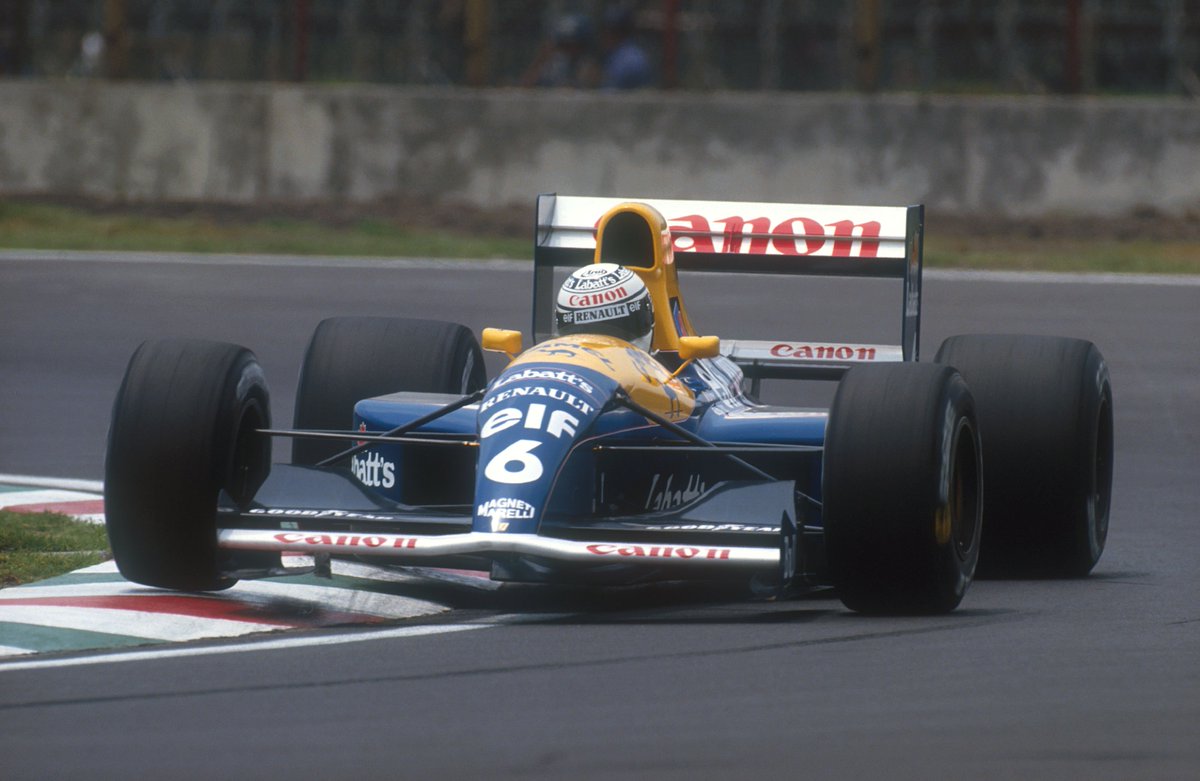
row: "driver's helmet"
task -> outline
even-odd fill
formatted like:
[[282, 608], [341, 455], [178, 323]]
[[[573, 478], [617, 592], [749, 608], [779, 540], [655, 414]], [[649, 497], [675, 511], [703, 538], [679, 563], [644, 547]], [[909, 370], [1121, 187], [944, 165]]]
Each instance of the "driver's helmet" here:
[[556, 327], [559, 334], [602, 334], [616, 337], [630, 342], [643, 350], [649, 350], [654, 324], [654, 315], [649, 292], [642, 280], [629, 269], [614, 263], [597, 263], [577, 269], [571, 273], [560, 289], [555, 306]]

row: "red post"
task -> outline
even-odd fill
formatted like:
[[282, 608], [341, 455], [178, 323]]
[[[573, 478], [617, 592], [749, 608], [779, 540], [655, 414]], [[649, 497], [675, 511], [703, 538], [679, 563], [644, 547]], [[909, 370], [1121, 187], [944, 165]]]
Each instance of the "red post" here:
[[490, 4], [485, 0], [467, 0], [464, 9], [464, 42], [465, 58], [464, 68], [466, 84], [473, 87], [487, 87], [490, 80], [489, 68], [490, 58], [489, 50], [490, 40]]
[[678, 56], [679, 16], [679, 0], [664, 0], [663, 11], [663, 53], [662, 84], [664, 88], [672, 89], [678, 86]]
[[1064, 67], [1064, 90], [1069, 93], [1075, 94], [1082, 91], [1082, 40], [1083, 30], [1081, 8], [1081, 0], [1067, 0], [1065, 29], [1066, 39], [1066, 51]]
[[299, 82], [305, 81], [307, 77], [308, 56], [311, 25], [311, 0], [295, 0], [294, 7], [295, 47], [294, 53], [293, 80]]
[[130, 76], [130, 49], [129, 42], [127, 4], [126, 0], [106, 0], [103, 7], [104, 63], [104, 75], [110, 79], [124, 79]]

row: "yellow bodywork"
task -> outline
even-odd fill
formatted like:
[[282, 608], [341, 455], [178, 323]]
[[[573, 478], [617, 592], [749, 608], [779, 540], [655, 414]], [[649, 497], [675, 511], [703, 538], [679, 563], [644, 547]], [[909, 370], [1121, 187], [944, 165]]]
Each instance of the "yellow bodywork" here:
[[[680, 293], [670, 230], [667, 221], [659, 211], [644, 203], [629, 202], [619, 204], [604, 214], [597, 225], [597, 242], [593, 262], [617, 262], [636, 273], [648, 288], [655, 313], [655, 321], [652, 350], [678, 352], [680, 336], [697, 335], [687, 316]], [[653, 257], [644, 259], [648, 264], [639, 265], [626, 258], [612, 257], [605, 247], [606, 228], [612, 219], [620, 214], [633, 212], [645, 220], [654, 238]], [[680, 313], [682, 332], [677, 329], [672, 313], [676, 308]]]
[[[661, 213], [645, 203], [630, 202], [619, 204], [606, 212], [597, 224], [597, 241], [593, 262], [617, 262], [638, 275], [649, 291], [655, 315], [651, 350], [679, 353], [682, 360], [715, 355], [720, 343], [715, 337], [697, 338], [682, 302], [669, 227]], [[602, 335], [571, 335], [552, 338], [531, 348], [509, 363], [510, 367], [528, 363], [551, 363], [588, 368], [614, 378], [635, 402], [673, 421], [685, 420], [695, 408], [695, 396], [674, 375], [655, 359], [624, 340]], [[612, 218], [629, 213], [637, 215], [650, 230], [652, 249], [649, 257], [617, 257], [605, 244], [606, 229]], [[520, 332], [485, 329], [483, 348], [512, 354], [520, 347]], [[681, 345], [681, 338], [688, 338], [687, 347]]]
[[520, 331], [495, 328], [484, 328], [481, 335], [481, 345], [484, 350], [503, 352], [508, 355], [510, 359], [514, 358], [521, 352], [523, 337]]
[[694, 394], [649, 355], [623, 340], [603, 335], [568, 335], [547, 340], [529, 349], [511, 363], [509, 368], [527, 363], [552, 363], [586, 368], [614, 378], [635, 402], [673, 421], [683, 420], [690, 416], [695, 406]]

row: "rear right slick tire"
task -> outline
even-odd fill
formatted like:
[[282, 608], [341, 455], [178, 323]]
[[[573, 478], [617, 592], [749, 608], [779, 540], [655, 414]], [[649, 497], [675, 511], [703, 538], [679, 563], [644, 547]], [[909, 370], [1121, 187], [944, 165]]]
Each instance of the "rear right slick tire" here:
[[991, 335], [958, 335], [944, 341], [934, 360], [955, 367], [963, 375], [975, 396], [984, 453], [984, 531], [980, 564], [980, 576], [1009, 577], [1082, 577], [1092, 570], [1104, 550], [1108, 529], [1113, 467], [1113, 395], [1106, 362], [1094, 344], [1084, 340], [1051, 336]]

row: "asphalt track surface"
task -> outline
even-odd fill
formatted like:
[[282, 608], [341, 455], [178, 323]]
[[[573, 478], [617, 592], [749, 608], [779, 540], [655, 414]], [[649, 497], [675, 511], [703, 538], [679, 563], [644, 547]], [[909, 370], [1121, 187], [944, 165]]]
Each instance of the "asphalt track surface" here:
[[[429, 586], [459, 606], [451, 615], [411, 622], [387, 634], [332, 631], [298, 637], [325, 645], [218, 643], [184, 646], [184, 655], [109, 660], [75, 656], [0, 667], [0, 754], [4, 778], [289, 777], [710, 778], [792, 775], [822, 778], [920, 778], [951, 773], [970, 778], [1200, 778], [1200, 284], [1112, 284], [1101, 279], [935, 276], [926, 280], [923, 349], [928, 356], [952, 333], [1007, 331], [1071, 335], [1095, 340], [1109, 361], [1115, 395], [1117, 452], [1112, 525], [1106, 554], [1091, 577], [1076, 581], [977, 581], [958, 612], [938, 618], [863, 618], [847, 612], [829, 595], [782, 602], [748, 601], [729, 591], [673, 586], [601, 592], [516, 588], [486, 594]], [[196, 262], [140, 257], [128, 262], [9, 254], [0, 263], [0, 472], [100, 478], [108, 411], [129, 353], [146, 337], [176, 335], [235, 341], [256, 349], [272, 387], [276, 422], [287, 423], [302, 349], [319, 318], [345, 313], [455, 318], [470, 326], [528, 327], [529, 271], [512, 265], [383, 264], [219, 258]], [[696, 326], [725, 337], [877, 340], [898, 330], [899, 290], [884, 283], [702, 276], [684, 282]], [[773, 401], [801, 399], [796, 387], [775, 386]], [[803, 396], [819, 401], [828, 387]]]

